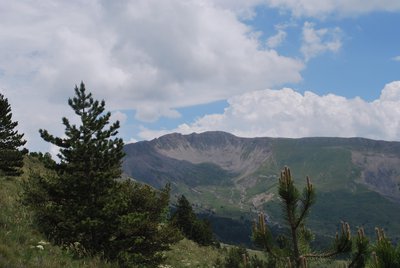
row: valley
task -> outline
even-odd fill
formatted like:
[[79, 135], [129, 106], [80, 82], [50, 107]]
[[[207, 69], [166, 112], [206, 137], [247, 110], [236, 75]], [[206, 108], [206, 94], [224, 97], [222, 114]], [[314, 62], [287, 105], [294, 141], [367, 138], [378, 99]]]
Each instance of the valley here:
[[367, 233], [373, 235], [375, 226], [381, 226], [396, 241], [400, 239], [400, 142], [378, 141], [360, 138], [307, 138], [297, 139], [275, 138], [242, 138], [223, 132], [207, 132], [199, 134], [182, 135], [176, 133], [163, 136], [157, 139], [125, 145], [126, 156], [123, 165], [125, 174], [137, 180], [159, 188], [168, 183], [172, 184], [173, 196], [184, 194], [194, 205], [196, 211], [211, 218], [228, 218], [242, 223], [252, 220], [258, 212], [262, 211], [268, 215], [269, 223], [277, 228], [281, 227], [282, 221], [280, 207], [277, 197], [277, 182], [280, 170], [285, 166], [289, 166], [294, 174], [296, 184], [301, 186], [305, 184], [305, 177], [309, 175], [317, 191], [317, 202], [311, 210], [309, 225], [317, 235], [334, 235], [341, 221], [348, 221], [352, 227], [364, 226]]

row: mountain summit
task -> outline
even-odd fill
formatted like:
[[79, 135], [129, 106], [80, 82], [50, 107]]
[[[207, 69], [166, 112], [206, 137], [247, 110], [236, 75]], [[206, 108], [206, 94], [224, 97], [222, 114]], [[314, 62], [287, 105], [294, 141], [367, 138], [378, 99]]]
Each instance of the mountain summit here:
[[295, 177], [295, 183], [304, 185], [306, 175], [310, 176], [317, 190], [318, 200], [310, 219], [311, 226], [325, 229], [330, 226], [333, 233], [339, 220], [346, 220], [353, 224], [373, 229], [376, 225], [387, 227], [390, 231], [400, 233], [400, 146], [400, 142], [379, 141], [361, 138], [327, 138], [323, 137], [294, 139], [284, 138], [241, 138], [225, 132], [205, 132], [205, 133], [185, 135], [174, 133], [149, 141], [143, 141], [125, 146], [126, 156], [122, 167], [126, 174], [140, 181], [159, 187], [170, 181], [175, 193], [184, 194], [202, 210], [234, 218], [260, 211], [266, 212], [272, 221], [279, 222], [280, 212], [277, 200], [276, 188], [279, 172], [285, 166], [289, 166]]

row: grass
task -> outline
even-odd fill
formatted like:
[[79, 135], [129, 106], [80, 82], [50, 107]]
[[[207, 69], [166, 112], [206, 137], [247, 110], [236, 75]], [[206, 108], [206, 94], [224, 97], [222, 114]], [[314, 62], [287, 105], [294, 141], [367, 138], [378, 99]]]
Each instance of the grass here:
[[[159, 268], [182, 268], [187, 267], [206, 268], [213, 267], [217, 259], [223, 260], [228, 254], [228, 250], [233, 247], [230, 245], [222, 244], [221, 248], [217, 249], [213, 247], [203, 247], [198, 245], [192, 241], [185, 239], [183, 239], [172, 247], [171, 251], [166, 252], [167, 260], [164, 265]], [[348, 262], [330, 259], [328, 260], [312, 261], [308, 264], [310, 268], [342, 268], [347, 267]], [[266, 257], [263, 251], [248, 249], [247, 250], [250, 256], [256, 256], [260, 259], [265, 260]]]
[[304, 184], [306, 176], [310, 176], [313, 182], [321, 189], [326, 189], [330, 191], [340, 188], [346, 187], [347, 184], [359, 176], [359, 171], [352, 162], [351, 157], [351, 151], [345, 148], [333, 147], [320, 147], [318, 144], [314, 145], [300, 143], [295, 140], [291, 140], [283, 142], [278, 140], [274, 145], [275, 158], [277, 165], [281, 168], [284, 166], [289, 166], [299, 185]]
[[170, 267], [212, 267], [216, 260], [224, 256], [224, 252], [222, 249], [218, 249], [211, 247], [203, 247], [198, 245], [194, 242], [186, 239], [183, 239], [176, 244], [172, 246], [171, 250], [166, 253], [167, 260], [163, 266]]
[[105, 262], [97, 257], [81, 259], [74, 259], [72, 253], [50, 244], [43, 235], [36, 231], [32, 222], [32, 215], [19, 201], [22, 189], [21, 184], [21, 178], [8, 179], [0, 175], [0, 267], [38, 267], [42, 268], [67, 267], [116, 267], [116, 266]]

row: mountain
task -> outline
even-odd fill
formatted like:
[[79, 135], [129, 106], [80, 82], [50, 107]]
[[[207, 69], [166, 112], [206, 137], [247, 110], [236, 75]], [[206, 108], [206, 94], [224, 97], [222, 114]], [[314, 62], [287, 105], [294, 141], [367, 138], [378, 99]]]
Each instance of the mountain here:
[[299, 139], [277, 138], [241, 138], [225, 132], [207, 132], [199, 134], [182, 135], [176, 133], [163, 136], [157, 139], [125, 145], [126, 156], [123, 165], [124, 172], [135, 179], [159, 188], [170, 182], [175, 194], [185, 194], [195, 205], [198, 211], [220, 217], [242, 220], [251, 219], [257, 211], [265, 211], [270, 222], [279, 226], [282, 222], [281, 212], [277, 195], [277, 183], [280, 170], [285, 166], [289, 166], [294, 174], [296, 184], [301, 186], [305, 185], [305, 177], [309, 175], [317, 191], [317, 202], [310, 213], [309, 224], [317, 233], [334, 235], [341, 219], [347, 221], [353, 226], [364, 226], [368, 233], [372, 234], [376, 225], [385, 228], [395, 240], [400, 239], [400, 142], [379, 141], [361, 138], [303, 138]]

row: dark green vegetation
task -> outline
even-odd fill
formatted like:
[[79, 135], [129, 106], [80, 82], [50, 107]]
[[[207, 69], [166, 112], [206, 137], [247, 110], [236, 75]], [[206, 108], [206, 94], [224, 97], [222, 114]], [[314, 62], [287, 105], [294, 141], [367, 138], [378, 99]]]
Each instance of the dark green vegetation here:
[[[123, 165], [124, 172], [138, 180], [155, 186], [171, 181], [172, 192], [185, 195], [194, 205], [196, 211], [208, 216], [212, 221], [224, 218], [228, 218], [235, 222], [235, 228], [247, 220], [252, 220], [257, 212], [264, 211], [269, 221], [279, 226], [283, 221], [277, 193], [278, 179], [281, 168], [287, 164], [299, 179], [309, 175], [317, 189], [316, 203], [308, 220], [309, 226], [315, 233], [317, 240], [313, 243], [319, 246], [329, 246], [328, 242], [338, 228], [338, 221], [347, 221], [353, 226], [363, 226], [368, 236], [373, 235], [375, 226], [381, 226], [394, 241], [400, 240], [400, 189], [400, 143], [370, 140], [361, 138], [312, 138], [294, 139], [272, 138], [239, 138], [224, 132], [207, 132], [187, 135], [171, 134], [149, 141], [125, 145], [126, 155]], [[217, 166], [224, 171], [209, 175], [207, 180], [199, 181], [199, 177], [194, 177], [195, 169], [204, 164]], [[223, 238], [223, 233], [230, 233], [226, 227], [215, 229], [217, 237]], [[305, 181], [299, 180], [299, 187], [305, 186]], [[248, 227], [239, 233], [251, 233]], [[250, 237], [240, 242], [250, 244]], [[219, 174], [230, 174], [229, 178]], [[195, 183], [191, 182], [192, 177]]]
[[199, 219], [194, 212], [192, 206], [183, 194], [182, 196], [178, 197], [178, 201], [176, 205], [176, 209], [173, 214], [171, 220], [172, 224], [180, 230], [185, 237], [196, 242], [197, 244], [205, 246], [210, 245], [214, 242], [212, 229], [209, 221], [204, 219]]
[[[65, 138], [54, 137], [45, 130], [39, 130], [43, 139], [60, 147], [60, 163], [54, 165], [54, 169], [46, 174], [31, 174], [25, 185], [24, 202], [33, 210], [35, 223], [39, 229], [53, 242], [59, 245], [77, 248], [86, 255], [98, 255], [107, 260], [114, 261], [121, 266], [139, 265], [143, 267], [153, 267], [163, 261], [162, 251], [168, 249], [170, 244], [176, 240], [175, 230], [167, 221], [167, 216], [169, 201], [169, 186], [159, 192], [147, 185], [139, 184], [129, 180], [118, 180], [121, 176], [120, 167], [123, 155], [123, 140], [114, 137], [118, 132], [119, 122], [109, 123], [111, 112], [105, 112], [105, 103], [94, 100], [91, 93], [86, 93], [85, 87], [82, 82], [79, 88], [75, 87], [75, 98], [69, 99], [68, 103], [80, 120], [81, 126], [71, 125], [68, 119], [62, 118], [65, 129]], [[42, 160], [46, 160], [43, 155]]]
[[12, 120], [12, 116], [11, 107], [9, 103], [7, 98], [0, 94], [0, 171], [7, 176], [16, 176], [20, 175], [21, 169], [23, 165], [23, 151], [19, 151], [19, 147], [23, 146], [26, 142], [23, 138], [24, 134], [19, 134], [15, 128], [18, 126], [18, 122]]

